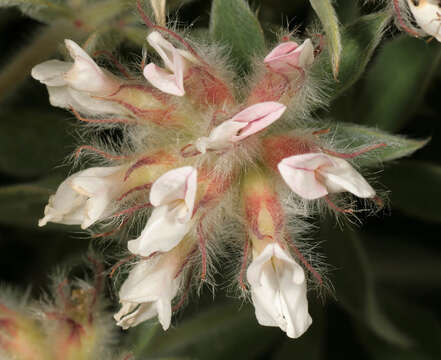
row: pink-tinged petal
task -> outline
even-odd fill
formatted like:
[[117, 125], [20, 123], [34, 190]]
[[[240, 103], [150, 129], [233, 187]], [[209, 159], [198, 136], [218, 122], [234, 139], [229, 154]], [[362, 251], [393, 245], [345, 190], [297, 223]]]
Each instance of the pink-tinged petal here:
[[177, 96], [181, 96], [185, 95], [185, 91], [183, 87], [183, 76], [180, 80], [175, 74], [163, 69], [152, 63], [150, 63], [145, 67], [143, 72], [144, 76], [152, 85], [160, 90], [165, 93]]
[[332, 162], [332, 166], [323, 167], [320, 171], [320, 173], [329, 192], [334, 193], [345, 191], [347, 191], [361, 198], [371, 198], [375, 196], [375, 191], [367, 182], [362, 175], [357, 172], [346, 160], [329, 156]]
[[303, 69], [311, 65], [314, 59], [314, 49], [311, 41], [307, 38], [300, 47], [294, 42], [288, 42], [278, 45], [274, 50], [270, 52], [264, 60], [265, 64], [274, 71], [285, 73], [289, 73], [301, 69]]
[[270, 63], [290, 54], [291, 53], [299, 46], [296, 42], [288, 41], [289, 42], [284, 42], [275, 47], [264, 59], [264, 63]]
[[304, 199], [313, 200], [327, 195], [328, 191], [326, 187], [317, 177], [317, 171], [322, 167], [331, 164], [331, 162], [326, 155], [318, 154], [302, 154], [300, 155], [296, 155], [283, 159], [278, 165], [278, 169], [282, 177], [291, 190]]
[[49, 60], [33, 67], [31, 72], [31, 76], [35, 79], [48, 86], [53, 86], [58, 87], [67, 85], [63, 75], [73, 66], [73, 63], [56, 60]]
[[179, 57], [183, 58], [184, 64], [186, 61], [197, 64], [198, 60], [189, 52], [185, 50], [176, 49], [173, 44], [163, 38], [159, 32], [155, 31], [150, 33], [147, 39], [149, 43], [156, 51], [163, 61], [166, 68], [171, 71], [175, 71], [175, 58], [177, 54]]
[[170, 203], [176, 200], [182, 200], [186, 199], [188, 187], [191, 192], [196, 190], [192, 187], [197, 185], [197, 180], [195, 185], [193, 176], [197, 175], [197, 170], [189, 165], [181, 168], [174, 169], [167, 172], [158, 178], [153, 184], [150, 193], [150, 201], [152, 205], [156, 207], [165, 204]]
[[264, 129], [279, 119], [286, 110], [286, 106], [280, 103], [274, 102], [263, 102], [251, 106], [242, 111], [234, 116], [231, 120], [235, 122], [244, 123], [248, 124], [240, 130], [238, 134], [231, 139], [231, 141], [239, 141]]

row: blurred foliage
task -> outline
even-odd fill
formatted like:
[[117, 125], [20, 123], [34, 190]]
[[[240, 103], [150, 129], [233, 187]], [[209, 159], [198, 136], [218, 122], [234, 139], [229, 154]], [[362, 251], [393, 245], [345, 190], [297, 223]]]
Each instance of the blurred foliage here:
[[[214, 304], [211, 294], [204, 294], [197, 304], [190, 305], [178, 316], [176, 328], [164, 333], [154, 325], [143, 324], [127, 333], [124, 340], [139, 359], [229, 359], [365, 359], [386, 360], [441, 359], [440, 303], [441, 299], [440, 223], [441, 219], [441, 166], [439, 161], [441, 128], [441, 72], [440, 68], [441, 44], [408, 37], [387, 26], [391, 16], [372, 5], [352, 0], [319, 1], [295, 0], [253, 0], [249, 6], [242, 1], [224, 0], [205, 0], [183, 1], [174, 0], [170, 2], [171, 17], [178, 8], [179, 19], [196, 30], [209, 28], [211, 38], [229, 46], [228, 51], [242, 70], [247, 70], [250, 56], [265, 49], [264, 34], [275, 32], [282, 25], [302, 31], [313, 21], [322, 23], [329, 40], [330, 54], [314, 65], [314, 76], [326, 76], [332, 100], [330, 108], [317, 110], [319, 116], [337, 121], [337, 129], [345, 139], [354, 132], [372, 141], [389, 144], [364, 160], [390, 192], [390, 207], [376, 217], [366, 218], [364, 227], [344, 225], [340, 228], [324, 223], [316, 234], [316, 242], [324, 241], [322, 248], [332, 269], [329, 276], [336, 289], [323, 303], [316, 303], [316, 293], [310, 294], [314, 324], [302, 338], [294, 341], [286, 338], [278, 329], [260, 327], [255, 320], [252, 308], [219, 294]], [[66, 37], [83, 42], [90, 51], [119, 49], [125, 58], [135, 61], [134, 55], [144, 45], [145, 31], [134, 11], [134, 1], [24, 0], [0, 1], [0, 29], [0, 102], [0, 252], [5, 255], [0, 268], [2, 280], [21, 287], [32, 286], [34, 292], [45, 283], [45, 277], [50, 268], [83, 254], [91, 242], [83, 235], [75, 235], [63, 226], [51, 226], [43, 231], [36, 228], [49, 194], [68, 172], [61, 166], [74, 147], [69, 113], [49, 107], [45, 88], [28, 77], [32, 66], [56, 54], [62, 39]], [[418, 150], [410, 160], [400, 161], [379, 168], [382, 160], [393, 160]], [[397, 131], [416, 140], [385, 134], [381, 130]], [[368, 130], [361, 125], [368, 125], [379, 130]]]

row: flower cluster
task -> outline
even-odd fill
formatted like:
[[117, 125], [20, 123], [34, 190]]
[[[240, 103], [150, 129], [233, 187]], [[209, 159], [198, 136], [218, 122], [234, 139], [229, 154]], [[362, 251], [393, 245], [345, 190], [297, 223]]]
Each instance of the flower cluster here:
[[[170, 326], [172, 315], [184, 300], [190, 285], [199, 282], [213, 282], [213, 261], [220, 250], [243, 248], [236, 279], [240, 289], [251, 297], [258, 322], [265, 326], [278, 326], [292, 339], [301, 336], [313, 322], [308, 310], [307, 291], [309, 281], [322, 281], [319, 274], [298, 250], [302, 222], [296, 220], [324, 208], [337, 213], [351, 213], [344, 200], [353, 196], [376, 201], [376, 193], [351, 161], [359, 154], [385, 145], [375, 144], [353, 152], [340, 153], [334, 146], [332, 130], [318, 128], [308, 115], [310, 107], [320, 102], [310, 70], [320, 52], [309, 38], [301, 43], [285, 35], [264, 58], [256, 58], [254, 69], [246, 81], [234, 78], [214, 47], [205, 48], [167, 28], [146, 22], [152, 28], [146, 40], [158, 57], [148, 64], [141, 63], [142, 74], [123, 70], [124, 79], [102, 68], [80, 47], [72, 41], [66, 39], [66, 46], [74, 62], [51, 60], [33, 67], [32, 76], [47, 86], [51, 105], [68, 109], [91, 131], [102, 137], [109, 128], [118, 127], [121, 137], [110, 150], [87, 144], [80, 147], [75, 155], [95, 153], [104, 159], [103, 166], [85, 169], [68, 177], [49, 200], [39, 226], [51, 222], [80, 225], [84, 229], [115, 226], [107, 235], [114, 235], [138, 218], [138, 223], [149, 216], [141, 231], [128, 240], [127, 248], [134, 265], [118, 293], [122, 309], [114, 316], [119, 326], [127, 328], [157, 316], [164, 329]], [[133, 226], [129, 234], [137, 231]]]

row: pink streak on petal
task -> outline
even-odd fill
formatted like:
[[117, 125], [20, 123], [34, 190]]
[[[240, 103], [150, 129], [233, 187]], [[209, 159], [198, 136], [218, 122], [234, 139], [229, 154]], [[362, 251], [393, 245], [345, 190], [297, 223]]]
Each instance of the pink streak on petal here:
[[280, 118], [286, 109], [286, 106], [280, 103], [274, 102], [265, 102], [257, 104], [251, 106], [234, 116], [231, 120], [240, 123], [249, 123], [239, 131], [238, 135], [233, 137], [231, 141], [239, 141], [264, 129]]

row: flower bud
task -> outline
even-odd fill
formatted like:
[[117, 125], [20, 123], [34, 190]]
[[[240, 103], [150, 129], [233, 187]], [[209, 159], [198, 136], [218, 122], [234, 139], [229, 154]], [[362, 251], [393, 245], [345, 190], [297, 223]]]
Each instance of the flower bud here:
[[51, 359], [50, 354], [50, 349], [44, 337], [44, 333], [35, 320], [21, 314], [9, 308], [2, 304], [0, 304], [0, 348], [15, 359], [22, 360], [26, 360], [30, 359], [41, 360]]

